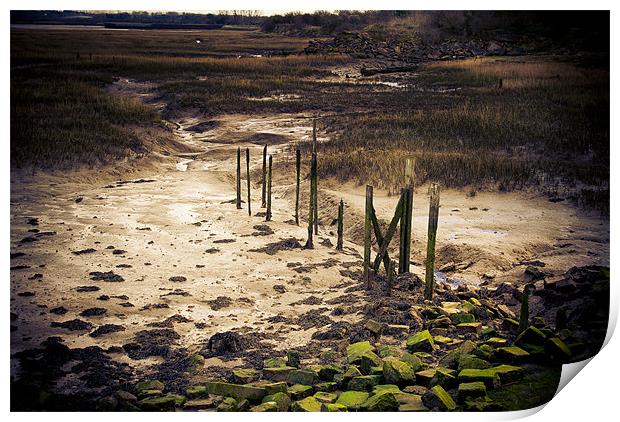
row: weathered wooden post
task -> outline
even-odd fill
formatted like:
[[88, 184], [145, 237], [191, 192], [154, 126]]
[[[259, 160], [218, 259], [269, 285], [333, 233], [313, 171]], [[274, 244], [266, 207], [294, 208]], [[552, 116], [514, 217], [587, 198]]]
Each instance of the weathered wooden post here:
[[[401, 195], [396, 207], [394, 215], [389, 225], [385, 236], [382, 242], [380, 243], [378, 253], [373, 265], [374, 272], [378, 272], [380, 267], [381, 261], [387, 256], [387, 252], [389, 244], [391, 240], [395, 233], [398, 222], [402, 219], [403, 196]], [[390, 266], [386, 266], [386, 273], [388, 270]], [[386, 262], [390, 262], [389, 260]]]
[[344, 250], [343, 249], [343, 224], [344, 204], [342, 199], [341, 199], [338, 210], [337, 231], [337, 236], [338, 236], [336, 249], [340, 251]]
[[272, 202], [271, 198], [272, 188], [272, 157], [270, 154], [268, 160], [269, 164], [268, 171], [267, 194], [267, 204], [266, 217], [266, 221], [271, 221], [272, 215]]
[[395, 270], [395, 262], [392, 260], [389, 265], [387, 273], [387, 281], [386, 292], [387, 296], [391, 296], [391, 292], [393, 287], [394, 276]]
[[408, 188], [401, 188], [401, 198], [400, 200], [402, 203], [400, 225], [400, 237], [399, 260], [399, 274], [407, 272], [409, 257], [407, 251], [408, 247], [407, 240], [408, 223], [407, 223], [409, 200], [410, 192]]
[[296, 225], [299, 225], [299, 210], [300, 188], [300, 181], [301, 159], [301, 154], [299, 148], [296, 151], [296, 188], [295, 211], [295, 221]]
[[408, 202], [407, 206], [405, 242], [406, 244], [405, 256], [403, 272], [410, 272], [411, 239], [413, 204], [414, 188], [415, 166], [415, 161], [411, 158], [406, 159], [405, 174], [405, 179], [406, 185], [409, 191], [408, 194]]
[[316, 161], [313, 153], [313, 157], [311, 161], [310, 186], [309, 206], [308, 229], [308, 238], [305, 247], [310, 249], [313, 248], [313, 232], [315, 213], [315, 208], [314, 204], [315, 198], [314, 192], [315, 184], [314, 174], [316, 169]]
[[240, 149], [238, 146], [237, 151], [237, 163], [236, 184], [236, 207], [237, 209], [241, 209], [241, 172], [240, 167], [241, 169], [240, 158]]
[[251, 192], [250, 171], [250, 153], [249, 148], [246, 148], [246, 162], [247, 184], [247, 189], [248, 215], [251, 216]]
[[366, 186], [365, 210], [364, 241], [363, 279], [366, 289], [370, 289], [370, 266], [371, 246], [372, 224], [371, 217], [373, 210], [373, 187], [369, 185]]
[[266, 176], [267, 168], [266, 170], [267, 162], [267, 145], [265, 145], [263, 149], [262, 171], [262, 187], [261, 206], [262, 208], [266, 207]]
[[318, 175], [317, 150], [316, 121], [316, 116], [313, 120], [313, 138], [312, 155], [314, 171], [314, 198], [313, 202], [314, 206], [314, 233], [318, 236]]
[[520, 312], [519, 327], [519, 333], [523, 332], [528, 328], [529, 324], [529, 304], [530, 286], [525, 284], [524, 290], [522, 295]]
[[428, 233], [425, 283], [425, 298], [429, 300], [432, 298], [434, 287], [434, 273], [435, 251], [436, 235], [438, 223], [439, 204], [440, 192], [439, 185], [432, 183], [430, 189], [429, 219], [428, 226]]

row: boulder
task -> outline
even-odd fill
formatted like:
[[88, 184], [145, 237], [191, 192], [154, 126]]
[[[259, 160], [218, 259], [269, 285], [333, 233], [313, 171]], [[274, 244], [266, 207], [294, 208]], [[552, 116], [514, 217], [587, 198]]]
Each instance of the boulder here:
[[238, 403], [237, 400], [231, 397], [226, 397], [217, 407], [217, 411], [220, 412], [236, 412], [238, 407]]
[[457, 373], [455, 371], [447, 368], [443, 368], [439, 367], [440, 368], [431, 368], [426, 370], [420, 371], [415, 373], [416, 377], [416, 383], [425, 386], [429, 386], [431, 382], [435, 376], [437, 372], [442, 372], [447, 375], [453, 376]]
[[393, 358], [385, 358], [383, 365], [383, 377], [386, 382], [401, 385], [408, 383], [413, 383], [415, 380], [415, 376], [413, 368], [406, 362]]
[[206, 387], [204, 386], [198, 385], [196, 386], [191, 386], [186, 389], [186, 396], [190, 399], [194, 399], [204, 397], [208, 395], [208, 392]]
[[572, 356], [572, 352], [568, 347], [559, 337], [554, 337], [547, 340], [545, 344], [545, 351], [548, 356], [552, 359], [561, 362], [566, 362], [571, 360]]
[[529, 345], [538, 346], [544, 346], [547, 340], [545, 334], [537, 328], [533, 326], [530, 326], [520, 334], [515, 341], [515, 345], [520, 346], [525, 346]]
[[471, 323], [475, 322], [475, 318], [474, 315], [467, 313], [457, 313], [451, 315], [451, 321], [455, 324], [467, 323]]
[[495, 372], [499, 379], [501, 385], [506, 385], [520, 380], [523, 378], [524, 372], [523, 368], [517, 366], [507, 365], [502, 365], [489, 369]]
[[342, 374], [343, 370], [339, 367], [335, 365], [331, 364], [321, 366], [318, 373], [319, 378], [324, 381], [331, 381], [333, 380], [335, 375], [338, 374]]
[[333, 393], [325, 392], [318, 392], [314, 394], [314, 398], [321, 403], [335, 403], [338, 397], [338, 395]]
[[330, 403], [326, 404], [322, 404], [321, 409], [322, 412], [345, 412], [347, 411], [347, 407], [341, 404], [335, 403], [332, 404]]
[[456, 409], [456, 404], [450, 395], [440, 386], [433, 386], [427, 393], [422, 396], [422, 400], [425, 406], [431, 409], [438, 409], [444, 411], [450, 411]]
[[321, 403], [313, 397], [307, 397], [301, 400], [293, 402], [291, 406], [291, 411], [298, 412], [321, 412]]
[[336, 382], [323, 382], [315, 385], [314, 388], [316, 391], [331, 392], [336, 391], [338, 386]]
[[375, 352], [375, 347], [368, 341], [365, 341], [352, 344], [347, 347], [347, 360], [349, 364], [359, 363], [363, 355], [369, 352]]
[[382, 367], [383, 363], [382, 359], [377, 355], [373, 352], [368, 352], [362, 356], [360, 360], [360, 370], [363, 374], [367, 375], [371, 374], [373, 367]]
[[266, 368], [271, 368], [282, 367], [287, 366], [287, 363], [285, 359], [281, 357], [273, 357], [275, 358], [270, 358], [263, 361], [263, 367]]
[[147, 381], [142, 381], [137, 383], [135, 387], [139, 395], [141, 391], [150, 390], [154, 390], [163, 391], [165, 387], [163, 383], [161, 381], [155, 380], [145, 380]]
[[291, 400], [287, 394], [281, 392], [266, 396], [262, 399], [262, 403], [266, 403], [271, 402], [276, 403], [276, 407], [277, 411], [284, 412], [288, 410], [291, 404]]
[[296, 367], [282, 366], [284, 367], [264, 368], [263, 371], [263, 378], [277, 382], [283, 382], [287, 381], [289, 376], [292, 371], [296, 370]]
[[114, 396], [107, 396], [99, 399], [96, 403], [96, 410], [99, 411], [114, 411], [116, 410], [118, 405], [118, 401], [116, 397]]
[[361, 409], [368, 411], [374, 412], [393, 411], [398, 411], [400, 404], [392, 392], [387, 391], [372, 396], [365, 402], [362, 404]]
[[238, 384], [246, 384], [255, 381], [260, 376], [260, 372], [254, 369], [241, 368], [239, 369], [235, 369], [232, 373], [233, 377], [233, 381]]
[[267, 390], [265, 388], [221, 382], [208, 382], [206, 387], [209, 394], [217, 395], [236, 398], [252, 400], [260, 400], [267, 394]]
[[457, 391], [457, 400], [462, 403], [469, 399], [474, 399], [486, 397], [487, 393], [486, 387], [483, 382], [478, 381], [476, 382], [463, 383], [459, 384]]
[[140, 407], [143, 411], [174, 411], [177, 401], [176, 396], [167, 395], [166, 396], [156, 397], [152, 397], [141, 400], [138, 403]]
[[443, 367], [450, 368], [454, 369], [458, 367], [459, 360], [462, 355], [471, 353], [477, 347], [471, 340], [466, 340], [456, 349], [452, 350], [442, 357], [439, 361], [439, 365]]
[[319, 378], [317, 373], [313, 371], [305, 370], [293, 370], [288, 373], [288, 377], [287, 382], [292, 385], [295, 384], [310, 385], [314, 385], [319, 382]]
[[429, 410], [424, 404], [422, 400], [422, 395], [416, 394], [400, 393], [402, 394], [395, 394], [396, 398], [399, 402], [399, 406], [398, 410], [402, 412], [427, 411]]
[[424, 367], [424, 364], [421, 359], [417, 356], [416, 355], [405, 352], [400, 356], [400, 360], [409, 364], [414, 372], [414, 373], [420, 370]]
[[272, 401], [267, 401], [269, 402], [264, 402], [259, 405], [255, 406], [250, 409], [250, 412], [275, 412], [280, 411], [277, 403]]
[[456, 325], [457, 330], [462, 333], [469, 333], [480, 334], [482, 330], [482, 324], [479, 322], [472, 322], [468, 323], [461, 323]]
[[470, 354], [465, 354], [460, 356], [457, 370], [460, 372], [464, 369], [486, 369], [491, 367], [490, 363], [482, 359]]
[[313, 388], [310, 386], [297, 384], [288, 388], [288, 392], [293, 400], [300, 400], [313, 394]]
[[496, 352], [496, 358], [502, 362], [515, 363], [520, 363], [524, 362], [528, 360], [531, 355], [526, 351], [517, 346], [510, 346], [506, 347], [499, 347]]
[[353, 377], [348, 383], [348, 389], [358, 391], [370, 391], [374, 386], [378, 385], [381, 379], [381, 376], [375, 375], [362, 375], [364, 376]]
[[484, 383], [486, 387], [491, 389], [496, 387], [500, 385], [500, 379], [498, 375], [494, 369], [491, 368], [487, 369], [465, 369], [459, 372], [458, 377], [459, 382], [474, 382], [479, 381]]
[[298, 368], [300, 367], [301, 359], [301, 357], [299, 351], [292, 350], [287, 352], [287, 366]]
[[187, 410], [202, 410], [211, 408], [215, 407], [216, 403], [219, 400], [211, 396], [206, 398], [198, 398], [186, 401], [183, 408]]
[[432, 336], [428, 330], [424, 330], [408, 338], [406, 345], [410, 352], [417, 352], [419, 351], [424, 352], [432, 352], [435, 346], [434, 341]]
[[502, 321], [501, 328], [504, 330], [509, 332], [513, 334], [518, 334], [519, 332], [520, 327], [519, 326], [519, 322], [511, 318], [506, 318]]
[[340, 404], [345, 406], [349, 410], [358, 410], [365, 403], [369, 396], [368, 392], [356, 391], [346, 391], [341, 393], [336, 401], [336, 404]]

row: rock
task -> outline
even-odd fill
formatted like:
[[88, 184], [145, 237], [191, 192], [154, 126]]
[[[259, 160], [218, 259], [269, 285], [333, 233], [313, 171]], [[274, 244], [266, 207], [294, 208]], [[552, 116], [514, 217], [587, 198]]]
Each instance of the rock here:
[[149, 390], [154, 390], [163, 391], [165, 387], [163, 383], [161, 381], [157, 380], [147, 380], [139, 382], [138, 382], [135, 387], [139, 395], [142, 391]]
[[321, 403], [313, 397], [307, 397], [301, 400], [293, 402], [291, 406], [291, 411], [298, 412], [321, 412]]
[[375, 346], [371, 345], [369, 341], [365, 341], [352, 344], [347, 347], [347, 363], [352, 364], [359, 363], [363, 355], [369, 352], [375, 352]]
[[537, 328], [533, 326], [530, 326], [522, 332], [515, 340], [515, 345], [520, 346], [527, 348], [527, 345], [540, 346], [544, 346], [547, 340], [545, 334]]
[[459, 360], [462, 355], [471, 353], [476, 347], [476, 346], [472, 341], [468, 340], [462, 343], [459, 347], [455, 349], [450, 351], [439, 360], [439, 365], [443, 367], [450, 368], [454, 369], [458, 367]]
[[319, 370], [318, 375], [321, 380], [327, 381], [331, 381], [333, 380], [335, 375], [343, 373], [343, 370], [339, 367], [335, 365], [331, 364], [326, 365], [322, 366]]
[[559, 337], [554, 337], [547, 340], [545, 344], [545, 350], [546, 354], [554, 360], [561, 362], [566, 362], [571, 360], [572, 356], [572, 352], [568, 347]]
[[333, 404], [322, 404], [321, 408], [321, 412], [345, 412], [347, 411], [347, 407], [341, 404], [335, 403]]
[[314, 394], [314, 398], [318, 401], [322, 403], [335, 403], [338, 397], [338, 395], [333, 393], [325, 392], [318, 392]]
[[487, 344], [483, 344], [479, 346], [472, 352], [475, 356], [477, 356], [488, 361], [493, 360], [495, 352], [495, 349], [491, 346]]
[[507, 306], [505, 304], [501, 304], [497, 306], [497, 308], [501, 315], [506, 318], [515, 319], [516, 317], [515, 313]]
[[456, 385], [456, 377], [453, 372], [443, 371], [437, 370], [431, 379], [427, 384], [429, 388], [431, 388], [438, 385], [446, 389], [448, 389]]
[[347, 385], [348, 389], [358, 391], [370, 391], [374, 386], [378, 385], [381, 379], [381, 376], [375, 375], [365, 375], [361, 376], [355, 377], [350, 380]]
[[291, 400], [286, 393], [279, 392], [275, 394], [269, 395], [263, 398], [262, 403], [272, 402], [276, 403], [276, 407], [277, 411], [284, 412], [288, 410], [291, 404]]
[[184, 405], [185, 404], [187, 400], [185, 396], [172, 394], [168, 394], [167, 396], [172, 397], [175, 401], [175, 405], [180, 407]]
[[292, 385], [295, 384], [310, 385], [314, 385], [319, 382], [319, 378], [316, 372], [307, 370], [293, 370], [289, 372], [287, 382]]
[[217, 333], [212, 336], [209, 340], [207, 346], [210, 351], [216, 356], [223, 355], [229, 353], [236, 353], [242, 351], [241, 342], [241, 337], [236, 333], [229, 331], [227, 332]]
[[482, 324], [478, 322], [474, 322], [470, 323], [461, 323], [457, 325], [456, 326], [456, 327], [459, 332], [466, 333], [470, 333], [479, 334], [482, 330]]
[[486, 387], [491, 389], [496, 387], [500, 385], [500, 379], [498, 375], [494, 369], [491, 368], [487, 369], [465, 369], [459, 372], [458, 377], [459, 382], [474, 382], [479, 381], [484, 383]]
[[486, 397], [487, 393], [486, 387], [483, 382], [477, 381], [479, 382], [475, 382], [463, 383], [459, 384], [457, 392], [457, 400], [462, 403], [469, 399], [474, 399]]
[[429, 386], [432, 380], [435, 376], [438, 371], [444, 372], [445, 374], [453, 376], [457, 373], [449, 368], [439, 368], [431, 368], [426, 370], [415, 372], [417, 385], [418, 384], [425, 386]]
[[381, 335], [384, 329], [384, 324], [371, 319], [366, 322], [366, 323], [364, 327], [368, 330], [377, 338]]
[[390, 357], [384, 359], [383, 368], [383, 377], [386, 382], [401, 385], [408, 383], [413, 383], [415, 380], [415, 376], [413, 368], [408, 363], [394, 358]]
[[515, 320], [510, 318], [505, 318], [502, 322], [501, 326], [503, 330], [507, 331], [513, 334], [518, 334], [519, 332], [519, 324], [520, 323]]
[[252, 400], [261, 400], [267, 393], [265, 388], [242, 385], [220, 382], [208, 382], [206, 387], [209, 394], [245, 399]]
[[448, 327], [451, 325], [452, 321], [449, 317], [445, 316], [440, 316], [442, 317], [437, 318], [427, 321], [426, 326], [430, 327], [428, 328]]
[[217, 411], [220, 412], [236, 412], [238, 407], [237, 406], [238, 404], [236, 399], [231, 397], [226, 397], [217, 407]]
[[139, 399], [140, 398], [141, 399], [153, 397], [159, 397], [163, 395], [163, 392], [160, 390], [142, 390], [138, 392]]
[[215, 407], [217, 399], [213, 397], [209, 397], [205, 398], [199, 398], [186, 401], [183, 408], [187, 410], [200, 410], [207, 409]]
[[424, 405], [431, 409], [438, 409], [444, 411], [448, 411], [456, 409], [456, 404], [450, 395], [440, 386], [435, 386], [428, 391], [422, 398]]
[[167, 396], [156, 397], [152, 397], [143, 399], [138, 402], [140, 407], [144, 411], [174, 411], [177, 403], [177, 397], [172, 395], [165, 395]]
[[501, 347], [506, 346], [508, 342], [506, 339], [498, 337], [492, 337], [485, 341], [485, 345], [486, 344], [493, 347]]
[[403, 388], [402, 392], [410, 394], [415, 395], [420, 395], [420, 396], [427, 392], [428, 388], [418, 385], [414, 385]]
[[99, 411], [115, 411], [118, 405], [118, 400], [113, 396], [108, 396], [99, 399], [96, 404], [96, 409]]
[[323, 382], [315, 385], [314, 388], [316, 391], [331, 392], [336, 391], [337, 389], [337, 383], [335, 382]]
[[118, 401], [122, 402], [126, 402], [134, 404], [138, 401], [137, 397], [129, 392], [122, 390], [117, 390], [114, 394]]
[[524, 362], [528, 360], [531, 355], [526, 351], [517, 346], [509, 346], [507, 347], [499, 347], [496, 352], [497, 360], [498, 358], [501, 362], [516, 363], [520, 363]]
[[296, 370], [296, 368], [287, 366], [282, 366], [284, 367], [266, 368], [263, 369], [263, 377], [270, 380], [274, 381], [279, 382], [287, 381], [289, 376], [292, 371]]
[[417, 356], [416, 355], [405, 352], [400, 356], [400, 359], [404, 362], [408, 363], [411, 367], [414, 373], [420, 370], [424, 367], [424, 364], [421, 359]]
[[340, 404], [345, 406], [349, 410], [359, 410], [364, 403], [368, 400], [369, 396], [368, 392], [356, 391], [346, 391], [341, 393], [336, 401], [336, 404]]
[[197, 386], [191, 386], [186, 389], [186, 395], [189, 399], [193, 399], [200, 398], [207, 396], [208, 394], [207, 388], [204, 386], [199, 385]]
[[451, 321], [455, 324], [467, 323], [471, 323], [475, 322], [475, 318], [474, 315], [466, 313], [459, 313], [457, 314], [452, 314], [451, 317]]
[[404, 335], [406, 335], [409, 331], [410, 327], [408, 325], [392, 324], [387, 324], [385, 327], [384, 332], [385, 334], [390, 335], [397, 337]]
[[434, 341], [432, 336], [428, 330], [424, 330], [408, 338], [406, 344], [409, 351], [414, 352], [420, 351], [425, 352], [432, 352], [434, 348]]
[[518, 381], [523, 378], [524, 369], [520, 367], [508, 365], [501, 365], [490, 369], [498, 376], [501, 385], [506, 385]]
[[497, 335], [495, 328], [491, 327], [485, 327], [481, 332], [480, 336], [484, 339], [487, 339], [493, 337]]
[[399, 407], [398, 410], [402, 412], [429, 411], [429, 409], [423, 403], [421, 395], [415, 394], [402, 393], [395, 395], [399, 403]]
[[255, 406], [250, 409], [250, 412], [275, 412], [280, 411], [277, 403], [272, 401], [267, 401], [269, 402], [264, 402], [259, 405]]
[[271, 358], [264, 360], [263, 365], [264, 368], [272, 368], [283, 367], [287, 366], [287, 363], [285, 359], [280, 357], [273, 357], [275, 358]]
[[382, 367], [383, 363], [380, 357], [373, 352], [367, 352], [360, 358], [360, 370], [362, 373], [367, 375], [371, 373], [373, 367]]
[[465, 354], [460, 356], [457, 370], [460, 372], [464, 369], [486, 369], [491, 367], [490, 363], [485, 360], [479, 358], [469, 354]]
[[380, 412], [381, 411], [398, 411], [400, 404], [397, 400], [395, 396], [392, 392], [384, 392], [370, 397], [367, 401], [362, 404], [361, 409], [368, 411]]
[[287, 352], [287, 366], [297, 368], [301, 367], [300, 366], [301, 359], [299, 351], [292, 350]]
[[298, 384], [288, 387], [288, 392], [293, 400], [299, 400], [312, 395], [313, 393], [313, 388], [310, 386]]

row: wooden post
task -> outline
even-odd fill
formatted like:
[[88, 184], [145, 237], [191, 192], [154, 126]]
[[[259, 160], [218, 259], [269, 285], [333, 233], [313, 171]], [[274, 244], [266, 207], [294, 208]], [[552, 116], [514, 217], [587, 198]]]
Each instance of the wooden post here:
[[299, 225], [299, 210], [300, 188], [300, 181], [301, 159], [301, 154], [299, 148], [296, 151], [296, 189], [295, 212], [295, 221], [296, 225]]
[[247, 184], [247, 189], [248, 215], [250, 216], [252, 215], [251, 210], [251, 192], [250, 171], [250, 153], [249, 148], [246, 148], [246, 162]]
[[[373, 206], [371, 210], [371, 220], [374, 231], [375, 237], [378, 245], [384, 244], [384, 240], [375, 211]], [[390, 259], [388, 253], [386, 252], [383, 258], [384, 265], [387, 273], [389, 265]]]
[[415, 166], [415, 160], [409, 158], [406, 160], [405, 175], [405, 182], [408, 189], [408, 199], [406, 220], [405, 245], [405, 256], [403, 272], [410, 272], [411, 241], [412, 221], [414, 188]]
[[394, 276], [395, 270], [395, 262], [390, 260], [390, 264], [388, 268], [387, 275], [387, 281], [386, 292], [387, 296], [391, 296], [391, 292], [393, 287]]
[[310, 185], [309, 207], [308, 228], [308, 237], [305, 248], [313, 249], [313, 232], [315, 213], [315, 208], [314, 204], [315, 198], [314, 192], [315, 184], [314, 174], [316, 169], [316, 161], [313, 153], [313, 156], [311, 162]]
[[236, 186], [236, 207], [237, 209], [241, 209], [241, 172], [240, 167], [241, 169], [240, 158], [240, 149], [238, 146], [237, 151], [237, 165]]
[[338, 210], [337, 231], [337, 236], [338, 236], [336, 249], [340, 251], [344, 250], [343, 249], [343, 224], [344, 204], [342, 199], [341, 199]]
[[439, 185], [432, 183], [430, 189], [429, 219], [428, 226], [428, 235], [427, 250], [426, 265], [425, 288], [425, 298], [429, 300], [432, 298], [434, 287], [434, 273], [435, 251], [436, 235], [438, 223], [439, 204], [440, 194]]
[[363, 278], [366, 289], [370, 289], [370, 263], [371, 247], [372, 225], [371, 217], [373, 209], [373, 187], [367, 184], [366, 188], [365, 211], [364, 238], [364, 257]]
[[262, 171], [262, 187], [261, 206], [262, 208], [266, 207], [266, 178], [267, 168], [266, 170], [267, 164], [267, 145], [265, 145], [263, 149]]
[[316, 117], [313, 120], [313, 152], [314, 178], [314, 202], [313, 200], [314, 208], [314, 233], [318, 236], [318, 173], [317, 152], [318, 148], [317, 148], [316, 125]]
[[409, 199], [409, 188], [401, 188], [401, 199], [402, 203], [400, 225], [400, 237], [399, 260], [399, 274], [406, 272], [407, 262], [409, 258], [407, 254], [407, 222]]
[[269, 164], [268, 171], [267, 194], [267, 204], [266, 217], [266, 221], [271, 221], [272, 215], [272, 202], [271, 198], [272, 188], [272, 157], [270, 154], [268, 160]]
[[[382, 242], [379, 246], [379, 250], [376, 258], [373, 265], [374, 272], [378, 272], [380, 267], [381, 262], [386, 254], [388, 249], [389, 244], [391, 240], [395, 233], [397, 225], [401, 218], [402, 214], [403, 199], [401, 195], [398, 203], [393, 217], [388, 228], [385, 236]], [[387, 273], [388, 268], [386, 268]]]
[[523, 332], [528, 328], [529, 324], [529, 302], [530, 286], [525, 284], [524, 290], [522, 296], [520, 312], [519, 327], [519, 333]]

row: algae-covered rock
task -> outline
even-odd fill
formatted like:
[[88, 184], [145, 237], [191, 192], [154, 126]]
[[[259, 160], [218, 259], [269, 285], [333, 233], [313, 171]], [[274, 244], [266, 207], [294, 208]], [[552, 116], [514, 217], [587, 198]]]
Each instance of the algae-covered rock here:
[[145, 411], [174, 411], [177, 402], [177, 398], [175, 396], [167, 395], [166, 396], [156, 397], [152, 397], [141, 400], [138, 402], [141, 409]]
[[321, 403], [313, 397], [307, 397], [301, 400], [293, 402], [291, 406], [291, 411], [298, 412], [321, 412]]
[[345, 391], [339, 395], [336, 404], [340, 404], [345, 406], [349, 410], [357, 410], [365, 403], [369, 396], [368, 392], [356, 391]]
[[288, 388], [288, 392], [293, 400], [300, 400], [313, 394], [313, 390], [312, 386], [309, 386], [300, 384], [296, 384]]
[[220, 382], [209, 382], [206, 386], [209, 394], [217, 395], [236, 398], [244, 398], [250, 400], [260, 400], [267, 394], [267, 390], [265, 388], [246, 385], [242, 385]]
[[116, 397], [114, 396], [105, 396], [107, 397], [100, 398], [96, 403], [96, 409], [99, 411], [114, 411], [116, 410], [118, 405], [118, 401]]
[[231, 397], [226, 397], [217, 407], [217, 411], [220, 412], [236, 412], [238, 404], [237, 400]]
[[349, 364], [359, 363], [361, 359], [366, 353], [375, 351], [375, 347], [368, 341], [365, 341], [352, 344], [347, 347], [347, 360]]
[[456, 349], [452, 350], [443, 356], [439, 361], [439, 365], [443, 367], [448, 368], [457, 369], [459, 360], [462, 355], [471, 353], [477, 346], [470, 340], [466, 340], [460, 345]]
[[486, 397], [487, 393], [485, 383], [478, 381], [476, 382], [462, 383], [458, 385], [457, 394], [457, 399], [459, 402], [463, 402], [468, 399], [475, 399], [483, 397]]
[[334, 377], [334, 381], [338, 383], [339, 386], [343, 389], [345, 389], [349, 381], [353, 378], [362, 375], [358, 368], [354, 366], [349, 366], [344, 374], [336, 374]]
[[479, 358], [473, 355], [465, 354], [460, 356], [457, 370], [460, 372], [464, 369], [486, 369], [492, 366], [490, 364], [488, 361]]
[[315, 385], [314, 388], [316, 391], [331, 392], [336, 391], [338, 386], [336, 382], [322, 382]]
[[415, 372], [416, 379], [416, 383], [425, 386], [429, 386], [432, 380], [435, 376], [438, 371], [442, 372], [448, 375], [455, 376], [456, 372], [453, 370], [447, 368], [443, 368], [439, 367], [440, 368], [430, 368], [426, 370]]
[[530, 358], [530, 353], [517, 346], [509, 346], [505, 347], [499, 347], [496, 352], [496, 358], [502, 362], [515, 363], [521, 363], [526, 361]]
[[530, 326], [520, 334], [515, 341], [515, 345], [520, 346], [527, 348], [527, 345], [540, 346], [544, 346], [547, 339], [543, 332], [542, 332], [537, 328], [533, 326]]
[[424, 330], [408, 338], [406, 344], [409, 351], [414, 352], [419, 352], [417, 351], [426, 352], [432, 352], [434, 348], [434, 341], [432, 336], [428, 330]]
[[354, 377], [349, 381], [347, 385], [350, 390], [361, 391], [370, 391], [372, 388], [380, 383], [381, 377], [376, 375], [364, 375], [362, 376]]
[[422, 396], [417, 394], [400, 393], [402, 394], [395, 394], [396, 399], [399, 403], [398, 411], [404, 412], [408, 412], [427, 411], [429, 410], [424, 404], [422, 400]]
[[385, 358], [383, 365], [383, 374], [384, 380], [388, 383], [397, 384], [401, 385], [407, 383], [413, 383], [415, 380], [415, 375], [412, 367], [407, 363], [395, 358]]
[[495, 352], [495, 348], [487, 344], [482, 344], [473, 350], [472, 354], [480, 358], [488, 361], [494, 359]]
[[431, 409], [437, 409], [445, 411], [448, 411], [456, 409], [456, 404], [453, 399], [448, 392], [444, 391], [446, 390], [440, 386], [433, 386], [422, 398], [424, 405]]
[[175, 405], [179, 407], [183, 406], [186, 403], [187, 399], [185, 396], [172, 394], [168, 394], [168, 396], [173, 397], [173, 398], [175, 401]]
[[377, 355], [382, 358], [389, 357], [399, 357], [402, 355], [402, 351], [399, 347], [392, 345], [383, 345], [378, 348]]
[[478, 322], [472, 322], [468, 323], [460, 323], [456, 325], [457, 330], [462, 333], [470, 333], [479, 334], [482, 330], [482, 324]]
[[138, 400], [136, 396], [126, 391], [122, 390], [119, 390], [115, 391], [114, 395], [119, 402], [126, 402], [135, 404]]
[[360, 370], [363, 374], [367, 375], [371, 374], [372, 367], [382, 367], [383, 363], [382, 359], [377, 355], [373, 352], [366, 352], [360, 359]]
[[399, 394], [402, 393], [402, 392], [398, 386], [393, 384], [381, 384], [374, 387], [373, 387], [371, 395], [372, 395], [378, 394], [386, 392], [391, 392], [395, 394]]
[[501, 385], [506, 385], [518, 381], [523, 378], [524, 372], [523, 368], [517, 366], [507, 365], [501, 365], [490, 369], [488, 369], [494, 371], [499, 378]]
[[347, 411], [347, 407], [341, 404], [335, 403], [329, 403], [325, 404], [324, 402], [321, 407], [321, 411], [324, 412], [345, 412]]
[[157, 380], [146, 380], [144, 381], [138, 382], [135, 387], [137, 392], [140, 394], [141, 391], [150, 390], [154, 390], [163, 391], [165, 387], [164, 385], [161, 381]]
[[565, 362], [570, 360], [572, 356], [572, 352], [568, 347], [559, 337], [554, 337], [547, 340], [545, 344], [545, 351], [549, 357], [560, 362]]
[[208, 395], [208, 392], [206, 387], [201, 385], [197, 385], [195, 386], [191, 386], [186, 389], [186, 396], [190, 399], [200, 398]]
[[272, 402], [276, 403], [277, 410], [281, 412], [286, 412], [291, 404], [291, 400], [287, 394], [281, 392], [266, 396], [263, 398], [262, 403]]
[[499, 337], [492, 337], [485, 341], [485, 345], [486, 344], [493, 347], [502, 347], [507, 346], [508, 342], [506, 339]]
[[451, 321], [455, 324], [467, 323], [471, 323], [475, 322], [475, 318], [474, 315], [467, 313], [457, 313], [451, 315]]
[[372, 396], [365, 402], [362, 404], [361, 409], [368, 411], [372, 411], [376, 412], [385, 411], [385, 412], [392, 411], [398, 411], [400, 404], [393, 393], [387, 391]]
[[502, 322], [501, 326], [503, 330], [507, 331], [513, 334], [518, 334], [519, 332], [520, 327], [519, 326], [519, 322], [511, 318], [505, 318]]
[[323, 392], [318, 392], [314, 394], [314, 398], [318, 401], [322, 403], [335, 403], [338, 397], [338, 395], [333, 393]]
[[238, 384], [246, 384], [254, 381], [259, 378], [260, 372], [254, 369], [242, 368], [233, 370], [233, 381]]
[[377, 321], [371, 319], [366, 322], [365, 326], [363, 327], [370, 331], [373, 335], [378, 336], [382, 333], [385, 327], [384, 324], [381, 323]]
[[414, 373], [419, 371], [425, 366], [421, 359], [419, 357], [414, 354], [408, 353], [409, 352], [405, 352], [400, 356], [400, 360], [409, 364], [411, 367]]
[[271, 358], [264, 360], [263, 365], [264, 368], [271, 368], [287, 366], [287, 363], [285, 359], [281, 357], [273, 357], [275, 358]]
[[287, 352], [287, 366], [298, 368], [300, 367], [301, 361], [301, 356], [299, 352], [295, 350], [291, 350]]
[[327, 364], [329, 365], [324, 365], [320, 367], [318, 374], [319, 378], [324, 381], [331, 381], [333, 380], [335, 375], [343, 373], [343, 370], [339, 367], [335, 365], [331, 364]]
[[316, 372], [307, 370], [294, 370], [289, 373], [287, 382], [292, 385], [294, 384], [313, 385], [317, 384], [319, 382], [319, 378]]
[[465, 369], [459, 372], [458, 377], [459, 382], [472, 382], [479, 381], [484, 383], [487, 388], [494, 388], [500, 385], [500, 379], [494, 368], [487, 369]]
[[263, 377], [266, 379], [271, 380], [276, 382], [280, 382], [287, 381], [290, 373], [291, 372], [297, 369], [296, 368], [287, 366], [282, 367], [266, 368], [263, 369]]
[[212, 408], [216, 406], [218, 399], [211, 397], [204, 398], [198, 398], [186, 401], [183, 408], [187, 410], [202, 410]]
[[457, 382], [455, 374], [445, 371], [441, 371], [437, 370], [432, 378], [428, 383], [428, 387], [440, 386], [444, 388], [444, 389], [448, 389], [456, 385]]
[[269, 402], [264, 402], [259, 405], [255, 406], [250, 409], [250, 412], [275, 412], [280, 411], [277, 403], [272, 401], [267, 401]]

